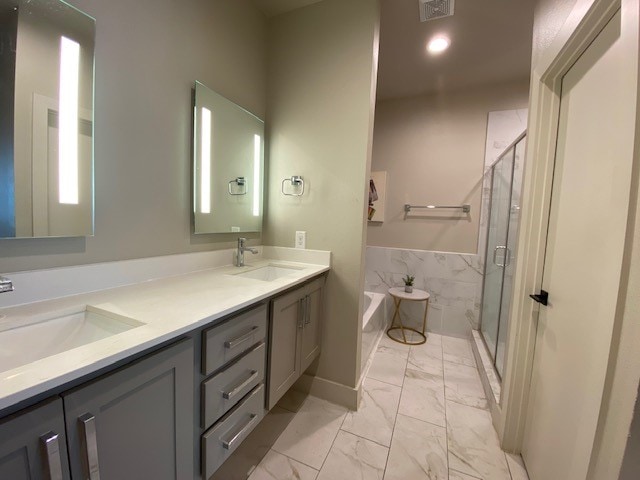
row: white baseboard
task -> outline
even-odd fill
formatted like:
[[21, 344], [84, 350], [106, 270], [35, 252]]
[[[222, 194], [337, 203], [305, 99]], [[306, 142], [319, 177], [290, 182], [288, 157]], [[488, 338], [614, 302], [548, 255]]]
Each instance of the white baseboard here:
[[361, 397], [362, 389], [360, 384], [357, 388], [351, 387], [319, 377], [307, 374], [303, 374], [292, 388], [346, 407], [352, 410], [356, 411]]

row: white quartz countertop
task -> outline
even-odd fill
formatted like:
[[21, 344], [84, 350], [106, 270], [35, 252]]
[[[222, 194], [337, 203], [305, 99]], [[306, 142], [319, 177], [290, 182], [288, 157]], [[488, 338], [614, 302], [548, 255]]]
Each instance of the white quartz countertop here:
[[[0, 411], [96, 371], [200, 327], [288, 289], [329, 270], [329, 266], [270, 259], [248, 260], [249, 265], [242, 267], [226, 266], [152, 280], [137, 284], [0, 309], [0, 331], [22, 325], [35, 317], [46, 316], [56, 312], [91, 306], [144, 323], [142, 326], [0, 373]], [[235, 274], [272, 264], [298, 267], [284, 277], [269, 281], [240, 277]]]

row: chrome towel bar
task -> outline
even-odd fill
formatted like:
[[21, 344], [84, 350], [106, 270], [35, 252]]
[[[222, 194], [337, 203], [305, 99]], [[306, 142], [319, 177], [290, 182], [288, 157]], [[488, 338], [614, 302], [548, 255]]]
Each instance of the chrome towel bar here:
[[415, 205], [405, 204], [404, 209], [405, 213], [410, 213], [412, 209], [460, 209], [464, 213], [470, 213], [471, 209], [471, 204], [465, 204], [457, 206], [441, 205]]

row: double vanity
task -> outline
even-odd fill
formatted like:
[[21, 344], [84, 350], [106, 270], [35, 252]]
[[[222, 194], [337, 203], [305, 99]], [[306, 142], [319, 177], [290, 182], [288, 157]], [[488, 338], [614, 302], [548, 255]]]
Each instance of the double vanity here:
[[[239, 238], [237, 252], [225, 251], [185, 254], [10, 274], [0, 277], [0, 480], [209, 479], [320, 353], [324, 281], [330, 265], [330, 252], [268, 247], [244, 260], [244, 251], [254, 251]], [[94, 128], [94, 66], [96, 46], [96, 20], [62, 1], [18, 0], [6, 6], [0, 32], [13, 47], [5, 52], [1, 73], [7, 135], [0, 136], [0, 150], [16, 154], [0, 157], [1, 185], [8, 194], [0, 204], [0, 238], [84, 237], [94, 235], [94, 138], [104, 134]], [[192, 234], [226, 234], [225, 239], [262, 231], [265, 187], [264, 162], [264, 121], [197, 81], [193, 87]], [[176, 251], [168, 245], [159, 251]], [[120, 252], [105, 257], [119, 258]]]
[[128, 478], [209, 479], [320, 353], [324, 281], [330, 264], [328, 251], [317, 264], [300, 262], [301, 254], [287, 255], [287, 249], [272, 249], [274, 259], [251, 259], [251, 266], [220, 266], [99, 291], [0, 309], [0, 479], [124, 479]]

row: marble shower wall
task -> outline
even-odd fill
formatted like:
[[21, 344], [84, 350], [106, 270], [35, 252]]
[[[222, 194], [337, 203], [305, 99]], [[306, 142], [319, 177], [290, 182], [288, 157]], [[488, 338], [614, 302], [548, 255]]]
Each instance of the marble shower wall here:
[[[479, 328], [479, 320], [482, 290], [482, 265], [479, 255], [402, 249], [368, 246], [366, 250], [365, 281], [365, 290], [387, 294], [388, 288], [403, 285], [402, 278], [408, 274], [415, 276], [415, 288], [426, 290], [431, 294], [427, 322], [427, 330], [439, 334], [468, 338], [471, 334], [471, 330]], [[404, 302], [402, 304], [403, 319], [407, 319], [405, 323], [416, 328], [421, 328], [424, 302]], [[389, 319], [393, 311], [393, 302], [391, 298], [387, 303], [390, 312]]]

